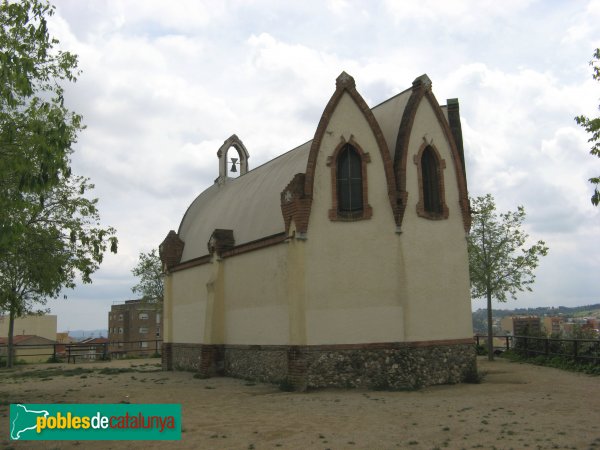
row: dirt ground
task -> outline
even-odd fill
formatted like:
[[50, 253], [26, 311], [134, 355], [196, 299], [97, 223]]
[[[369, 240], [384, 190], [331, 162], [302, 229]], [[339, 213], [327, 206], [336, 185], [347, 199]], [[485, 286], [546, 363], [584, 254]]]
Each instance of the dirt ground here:
[[[156, 359], [61, 365], [50, 364], [22, 366], [12, 371], [0, 370], [0, 424], [2, 449], [205, 449], [459, 449], [600, 449], [600, 378], [548, 368], [499, 360], [490, 363], [483, 359], [478, 361], [480, 371], [488, 373], [481, 384], [443, 385], [410, 392], [386, 392], [359, 390], [319, 390], [306, 393], [281, 392], [276, 386], [228, 378], [196, 379], [191, 372], [162, 372]], [[182, 441], [9, 441], [9, 403], [60, 403], [178, 403], [182, 405]], [[69, 371], [77, 367], [95, 370], [90, 373], [74, 375]], [[130, 369], [123, 373], [100, 373], [101, 368]], [[22, 371], [38, 371], [36, 376], [22, 377]]]

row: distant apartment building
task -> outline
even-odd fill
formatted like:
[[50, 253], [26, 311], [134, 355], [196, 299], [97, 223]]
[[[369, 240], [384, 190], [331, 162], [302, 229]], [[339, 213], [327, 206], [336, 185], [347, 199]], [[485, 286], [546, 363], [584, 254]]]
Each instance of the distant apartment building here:
[[556, 336], [560, 335], [561, 331], [561, 325], [563, 321], [563, 317], [543, 317], [543, 325], [546, 336]]
[[501, 321], [501, 327], [503, 331], [514, 336], [531, 335], [539, 335], [541, 332], [541, 319], [537, 316], [506, 316]]
[[[28, 315], [20, 318], [15, 318], [14, 325], [13, 336], [23, 335], [34, 336], [38, 336], [55, 342], [57, 335], [57, 315]], [[0, 337], [7, 337], [9, 328], [9, 315], [0, 315]]]
[[[14, 347], [13, 350], [14, 360], [22, 362], [33, 363], [46, 362], [48, 358], [54, 354], [55, 345], [55, 341], [47, 338], [35, 335], [20, 334], [14, 335], [13, 342]], [[2, 365], [8, 356], [8, 338], [4, 336], [0, 336], [0, 365]]]
[[160, 305], [142, 300], [128, 300], [123, 303], [112, 305], [108, 318], [108, 329], [109, 351], [113, 356], [126, 355], [150, 355], [160, 350], [160, 340], [162, 340], [162, 322]]

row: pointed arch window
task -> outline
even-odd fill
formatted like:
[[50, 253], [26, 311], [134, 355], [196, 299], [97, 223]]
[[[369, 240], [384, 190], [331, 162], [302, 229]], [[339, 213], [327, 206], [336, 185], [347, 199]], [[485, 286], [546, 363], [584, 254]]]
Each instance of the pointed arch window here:
[[424, 211], [433, 214], [441, 214], [442, 211], [441, 206], [440, 192], [439, 173], [439, 165], [436, 157], [431, 147], [428, 146], [424, 151], [421, 160], [421, 167]]
[[358, 220], [370, 218], [372, 214], [372, 208], [368, 205], [367, 190], [367, 176], [366, 165], [370, 160], [369, 154], [364, 152], [355, 142], [350, 143], [343, 141], [328, 161], [332, 169], [332, 200], [333, 206], [329, 214], [331, 220]]
[[337, 185], [338, 207], [339, 212], [343, 214], [356, 214], [361, 212], [363, 208], [362, 183], [362, 164], [360, 156], [351, 145], [346, 145], [338, 157], [337, 162]]
[[445, 202], [445, 193], [443, 173], [446, 166], [445, 161], [440, 156], [436, 148], [431, 144], [427, 145], [424, 143], [415, 158], [415, 163], [418, 167], [419, 197], [419, 201], [417, 205], [417, 214], [421, 217], [436, 220], [448, 218], [448, 209]]

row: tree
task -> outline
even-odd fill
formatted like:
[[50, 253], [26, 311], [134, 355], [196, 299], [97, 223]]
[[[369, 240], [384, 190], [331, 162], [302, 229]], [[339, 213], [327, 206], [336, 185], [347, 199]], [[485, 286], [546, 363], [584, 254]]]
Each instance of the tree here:
[[534, 270], [538, 265], [540, 256], [545, 256], [549, 250], [544, 241], [539, 241], [530, 247], [525, 246], [528, 236], [521, 228], [525, 215], [524, 207], [519, 206], [515, 212], [497, 213], [493, 197], [489, 194], [471, 200], [473, 216], [472, 226], [468, 238], [469, 265], [471, 281], [471, 293], [473, 298], [487, 298], [488, 358], [493, 361], [492, 299], [506, 303], [508, 295], [514, 299], [517, 293], [525, 290], [530, 291], [535, 279]]
[[46, 18], [54, 14], [54, 8], [44, 0], [25, 0], [9, 3], [5, 0], [0, 5], [0, 309], [10, 313], [8, 364], [12, 365], [12, 339], [15, 318], [34, 311], [35, 304], [43, 305], [48, 298], [56, 298], [64, 287], [73, 288], [78, 277], [85, 283], [91, 283], [91, 275], [99, 266], [107, 249], [117, 252], [117, 241], [114, 228], [101, 228], [96, 199], [89, 199], [84, 195], [93, 188], [88, 179], [71, 175], [70, 158], [78, 132], [83, 129], [81, 117], [65, 108], [62, 82], [75, 81], [77, 73], [77, 56], [54, 49], [58, 41], [48, 35]]
[[53, 15], [55, 9], [46, 2], [35, 0], [27, 0], [11, 3], [4, 0], [0, 5], [0, 100], [0, 249], [4, 249], [12, 238], [22, 231], [23, 224], [18, 222], [11, 213], [22, 208], [20, 193], [40, 193], [58, 183], [61, 175], [66, 176], [70, 171], [69, 157], [78, 132], [82, 129], [81, 116], [71, 112], [64, 106], [64, 96], [61, 81], [76, 81], [77, 69], [77, 57], [69, 52], [55, 51], [54, 46], [59, 42], [48, 35], [46, 18]]
[[132, 274], [140, 279], [139, 283], [132, 288], [132, 292], [141, 294], [143, 299], [149, 302], [155, 302], [162, 303], [164, 295], [164, 291], [162, 265], [160, 258], [155, 248], [146, 254], [142, 252], [139, 255], [139, 259], [137, 264], [132, 270]]
[[[593, 144], [590, 153], [600, 158], [600, 117], [593, 118], [591, 119], [583, 115], [579, 115], [581, 116], [575, 117], [575, 121], [585, 129], [591, 136], [587, 141]], [[592, 61], [589, 63], [593, 69], [593, 79], [600, 81], [600, 48], [596, 48], [594, 52]], [[595, 184], [594, 192], [591, 198], [592, 203], [597, 206], [600, 202], [600, 192], [598, 188], [600, 184], [600, 176], [589, 178], [590, 183]]]

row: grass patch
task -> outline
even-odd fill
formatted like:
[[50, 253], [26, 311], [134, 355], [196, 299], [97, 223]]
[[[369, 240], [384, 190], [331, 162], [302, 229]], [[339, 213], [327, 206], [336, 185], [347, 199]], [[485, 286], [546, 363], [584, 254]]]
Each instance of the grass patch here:
[[529, 357], [522, 355], [515, 351], [511, 350], [503, 353], [502, 357], [513, 362], [522, 362], [565, 370], [573, 372], [579, 372], [597, 376], [600, 375], [600, 364], [597, 364], [575, 361], [569, 358], [557, 356], [551, 357], [547, 357], [543, 355], [539, 355], [534, 357]]

